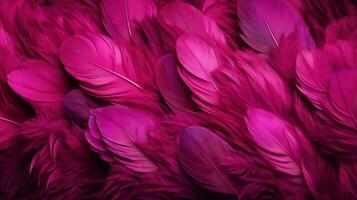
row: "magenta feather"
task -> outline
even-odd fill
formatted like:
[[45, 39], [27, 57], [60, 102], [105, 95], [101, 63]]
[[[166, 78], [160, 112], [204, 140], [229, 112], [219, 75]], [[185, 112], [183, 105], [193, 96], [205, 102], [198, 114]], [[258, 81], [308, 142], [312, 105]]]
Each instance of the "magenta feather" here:
[[266, 1], [262, 0], [255, 1], [243, 0], [239, 0], [238, 3], [237, 10], [240, 22], [240, 26], [244, 34], [243, 40], [253, 48], [264, 53], [268, 53], [271, 49], [280, 47], [279, 46], [280, 41], [284, 35], [287, 36], [296, 31], [298, 35], [298, 39], [299, 43], [302, 47], [309, 48], [314, 46], [314, 44], [310, 34], [308, 28], [304, 23], [302, 18], [296, 10], [285, 0], [270, 0]]
[[276, 169], [291, 176], [292, 177], [297, 179], [301, 178], [302, 174], [300, 166], [300, 147], [298, 142], [295, 137], [295, 130], [284, 122], [284, 121], [270, 113], [263, 110], [257, 109], [249, 109], [247, 115], [246, 122], [250, 133], [252, 137], [257, 144], [260, 148], [261, 153], [274, 167]]
[[198, 127], [190, 127], [184, 130], [180, 135], [178, 141], [178, 154], [182, 165], [186, 172], [201, 186], [214, 191], [229, 194], [238, 194], [233, 184], [227, 175], [222, 169], [221, 163], [228, 157], [232, 155], [232, 149], [228, 144], [206, 128]]
[[125, 47], [116, 45], [111, 39], [101, 35], [90, 34], [87, 36], [74, 36], [66, 40], [62, 45], [60, 51], [60, 57], [65, 66], [66, 70], [77, 79], [81, 82], [81, 87], [94, 96], [101, 98], [107, 101], [118, 103], [127, 101], [127, 97], [136, 97], [143, 94], [143, 89], [136, 81], [136, 73], [131, 59]]
[[0, 0], [0, 199], [92, 199], [183, 200], [274, 199], [303, 200], [307, 199], [330, 200], [348, 200], [357, 198], [355, 183], [357, 179], [357, 87], [354, 80], [357, 76], [357, 4], [351, 0], [112, 0]]
[[[218, 90], [211, 73], [215, 70], [220, 66], [219, 56], [217, 50], [203, 39], [199, 37], [191, 35], [183, 35], [177, 40], [176, 49], [178, 58], [183, 67], [179, 72], [181, 77], [195, 95], [197, 99], [196, 103], [200, 104], [199, 102], [205, 102], [210, 104], [214, 104], [218, 102], [217, 95]], [[201, 103], [201, 107], [203, 107], [203, 104]]]
[[223, 32], [218, 26], [215, 21], [210, 18], [202, 13], [194, 7], [184, 3], [171, 3], [160, 9], [159, 14], [159, 20], [163, 21], [164, 23], [168, 25], [179, 29], [183, 32], [193, 34], [202, 37], [206, 38], [210, 38], [220, 43], [225, 44], [226, 40]]
[[[102, 151], [108, 150], [108, 151], [112, 152], [115, 157], [111, 157], [111, 161], [118, 161], [133, 171], [146, 173], [156, 171], [158, 168], [143, 151], [140, 146], [148, 142], [148, 137], [154, 126], [154, 122], [149, 116], [134, 110], [124, 107], [109, 106], [107, 107], [93, 110], [90, 119], [90, 123], [89, 130], [87, 138], [93, 147]], [[140, 120], [140, 125], [139, 127], [136, 120]]]
[[323, 50], [315, 50], [311, 52], [305, 52], [301, 53], [297, 59], [297, 68], [296, 70], [298, 78], [300, 91], [318, 108], [321, 109], [321, 103], [325, 97], [328, 92], [329, 83], [331, 75], [336, 71], [344, 69], [354, 68], [354, 63], [356, 63], [356, 52], [353, 47], [351, 43], [342, 41], [335, 44], [326, 45]]
[[326, 37], [326, 41], [330, 43], [336, 42], [339, 40], [349, 40], [356, 41], [357, 37], [357, 17], [351, 17], [345, 17], [338, 20], [332, 22], [326, 29], [325, 35]]
[[177, 58], [173, 55], [163, 55], [158, 61], [156, 65], [156, 82], [161, 93], [169, 107], [174, 111], [186, 109], [190, 110], [194, 109], [194, 105], [190, 97], [190, 93], [188, 89], [184, 84], [179, 75], [177, 71], [179, 64]]
[[335, 73], [331, 76], [329, 83], [328, 96], [328, 101], [324, 102], [324, 106], [328, 111], [336, 120], [342, 124], [349, 126], [357, 131], [357, 84], [354, 84], [357, 76], [357, 70], [342, 70]]
[[103, 21], [106, 28], [110, 35], [117, 41], [122, 41], [129, 42], [137, 39], [134, 37], [139, 37], [138, 28], [138, 23], [145, 19], [150, 18], [156, 15], [157, 10], [156, 6], [152, 0], [140, 0], [136, 1], [124, 0], [104, 0], [101, 5], [103, 16]]
[[20, 64], [20, 69], [16, 70], [7, 75], [8, 82], [11, 88], [20, 96], [26, 100], [34, 107], [37, 114], [42, 115], [46, 113], [51, 115], [47, 109], [52, 106], [52, 110], [61, 113], [60, 111], [63, 99], [70, 87], [66, 77], [62, 70], [57, 66], [52, 66], [44, 61], [38, 60], [28, 60]]

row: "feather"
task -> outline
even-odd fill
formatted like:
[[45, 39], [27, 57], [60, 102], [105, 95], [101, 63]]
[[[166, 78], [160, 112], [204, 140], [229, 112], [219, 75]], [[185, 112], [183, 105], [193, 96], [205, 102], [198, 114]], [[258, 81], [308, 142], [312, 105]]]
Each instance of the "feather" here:
[[61, 46], [59, 55], [65, 66], [65, 69], [73, 76], [80, 81], [80, 86], [90, 94], [110, 102], [118, 103], [125, 102], [129, 96], [130, 97], [142, 95], [142, 87], [132, 79], [136, 79], [136, 73], [129, 54], [123, 46], [118, 46], [110, 39], [104, 36], [95, 34], [89, 34], [86, 37], [77, 35], [67, 39]]
[[354, 162], [348, 163], [343, 163], [339, 168], [339, 181], [340, 185], [339, 189], [341, 193], [341, 197], [344, 199], [353, 199], [357, 198], [357, 190], [355, 186], [354, 186], [357, 180], [357, 164], [355, 160]]
[[275, 169], [289, 175], [294, 178], [299, 179], [302, 175], [299, 158], [300, 158], [299, 151], [300, 146], [294, 135], [296, 130], [293, 129], [286, 124], [286, 122], [272, 114], [263, 110], [259, 109], [249, 109], [247, 113], [246, 123], [249, 131], [252, 137], [259, 147], [261, 154], [273, 165]]
[[339, 40], [352, 40], [356, 41], [357, 37], [357, 17], [353, 16], [349, 17], [345, 17], [338, 20], [336, 20], [330, 23], [326, 29], [325, 33], [326, 41], [329, 43], [333, 43], [338, 41]]
[[199, 126], [193, 126], [195, 127], [190, 127], [181, 132], [178, 138], [178, 155], [181, 164], [185, 170], [197, 183], [203, 187], [216, 192], [239, 195], [230, 179], [220, 166], [223, 160], [232, 155], [232, 148], [223, 140], [207, 129]]
[[180, 62], [184, 68], [178, 71], [181, 77], [198, 99], [211, 104], [216, 104], [218, 100], [217, 99], [217, 93], [218, 91], [213, 79], [211, 73], [219, 67], [220, 63], [218, 55], [216, 49], [199, 37], [187, 34], [182, 36], [177, 40], [176, 45], [176, 49], [178, 58]]
[[181, 80], [177, 71], [177, 68], [179, 64], [175, 56], [169, 54], [161, 57], [156, 64], [156, 82], [160, 91], [169, 107], [174, 111], [182, 110], [186, 109], [190, 110], [194, 109], [194, 105], [190, 98], [190, 93], [188, 89]]
[[240, 32], [240, 28], [237, 22], [238, 18], [236, 10], [236, 0], [206, 0], [202, 10], [204, 14], [214, 20], [225, 36], [227, 43], [231, 48], [236, 49], [241, 47], [237, 45], [243, 45], [244, 43], [239, 36]]
[[[251, 52], [243, 52], [237, 51], [236, 54], [237, 65], [242, 72], [238, 73], [236, 72], [234, 76], [232, 81], [237, 85], [238, 93], [238, 98], [242, 99], [241, 105], [248, 107], [261, 107], [273, 111], [281, 113], [288, 113], [291, 103], [291, 95], [285, 83], [277, 73], [268, 65], [267, 61], [263, 58], [256, 55]], [[233, 73], [227, 74], [231, 76], [235, 73]], [[267, 96], [272, 96], [268, 99]], [[232, 71], [230, 68], [228, 72]]]
[[328, 96], [328, 100], [324, 102], [324, 106], [332, 116], [334, 116], [336, 120], [342, 124], [349, 126], [357, 131], [357, 84], [355, 84], [355, 80], [357, 76], [357, 70], [342, 70], [335, 73], [331, 76], [329, 83]]
[[331, 44], [327, 45], [321, 50], [316, 50], [308, 52], [303, 52], [298, 56], [297, 61], [297, 66], [296, 71], [299, 85], [298, 86], [299, 90], [310, 100], [312, 104], [316, 106], [317, 108], [322, 109], [322, 102], [328, 92], [328, 88], [331, 75], [336, 71], [347, 68], [347, 69], [351, 69], [355, 68], [354, 63], [357, 63], [356, 57], [356, 53], [357, 53], [351, 43], [342, 41], [335, 44]]
[[140, 23], [142, 20], [156, 16], [157, 9], [155, 3], [151, 0], [139, 0], [135, 1], [125, 0], [104, 0], [101, 5], [103, 16], [103, 22], [107, 30], [114, 40], [118, 41], [122, 41], [129, 42], [138, 37], [138, 27], [137, 23]]
[[36, 110], [37, 114], [41, 115], [45, 113], [49, 113], [46, 109], [52, 106], [57, 110], [56, 106], [60, 106], [65, 95], [70, 87], [66, 78], [64, 74], [61, 69], [56, 66], [52, 66], [44, 61], [38, 60], [27, 60], [21, 64], [21, 69], [16, 70], [7, 75], [8, 82], [11, 88], [20, 96], [29, 102]]
[[[153, 130], [154, 123], [150, 116], [128, 108], [120, 106], [109, 106], [93, 110], [91, 114], [90, 123], [94, 123], [97, 129], [98, 130], [93, 130], [91, 125], [88, 134], [93, 138], [101, 143], [100, 149], [104, 147], [115, 155], [117, 155], [111, 159], [118, 161], [133, 171], [145, 173], [157, 171], [159, 169], [142, 150], [140, 146], [148, 142], [149, 131]], [[94, 137], [99, 137], [102, 139], [99, 141]], [[140, 124], [136, 123], [140, 121]]]
[[63, 103], [64, 105], [64, 112], [69, 119], [70, 119], [79, 126], [83, 128], [86, 128], [90, 113], [91, 110], [99, 107], [104, 104], [99, 101], [96, 99], [85, 94], [84, 92], [79, 89], [75, 89], [71, 91], [65, 96]]
[[225, 35], [215, 22], [215, 21], [210, 18], [206, 16], [194, 7], [184, 3], [170, 3], [164, 7], [159, 10], [159, 20], [163, 22], [168, 25], [178, 28], [184, 32], [184, 33], [188, 33], [196, 35], [205, 38], [212, 38], [217, 42], [222, 44], [226, 44]]
[[278, 48], [282, 36], [287, 36], [297, 30], [299, 45], [305, 48], [310, 48], [314, 46], [314, 43], [307, 27], [304, 23], [302, 18], [296, 10], [284, 0], [259, 0], [255, 1], [245, 0], [238, 0], [237, 10], [241, 28], [244, 34], [242, 37], [245, 42], [253, 48], [263, 53], [267, 53], [274, 48]]
[[270, 60], [273, 66], [291, 85], [295, 85], [296, 73], [296, 59], [300, 51], [300, 49], [297, 43], [297, 36], [296, 31], [288, 36], [281, 39], [280, 42], [279, 48], [274, 48], [271, 52], [270, 56]]

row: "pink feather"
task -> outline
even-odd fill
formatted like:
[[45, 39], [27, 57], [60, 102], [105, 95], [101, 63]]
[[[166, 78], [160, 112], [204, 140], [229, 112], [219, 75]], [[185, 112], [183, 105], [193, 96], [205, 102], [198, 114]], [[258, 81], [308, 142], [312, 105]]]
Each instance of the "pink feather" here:
[[284, 35], [287, 36], [296, 31], [298, 35], [298, 40], [300, 45], [305, 48], [309, 48], [314, 46], [312, 39], [307, 26], [304, 23], [302, 18], [296, 10], [285, 0], [259, 0], [255, 1], [245, 0], [239, 0], [238, 3], [237, 10], [240, 22], [240, 26], [244, 34], [243, 40], [253, 48], [264, 53], [268, 53], [271, 49], [280, 47], [279, 46], [280, 41]]
[[204, 40], [199, 37], [187, 34], [182, 36], [177, 40], [176, 47], [177, 55], [179, 60], [183, 67], [183, 69], [179, 70], [180, 75], [183, 80], [188, 86], [197, 98], [196, 103], [200, 104], [203, 108], [206, 101], [209, 104], [216, 104], [218, 100], [217, 97], [217, 88], [215, 84], [211, 73], [215, 70], [220, 66], [219, 56], [217, 50]]
[[136, 39], [136, 37], [139, 37], [138, 28], [138, 23], [145, 19], [150, 18], [156, 15], [157, 10], [156, 6], [152, 0], [139, 0], [135, 1], [127, 0], [104, 0], [101, 5], [103, 16], [103, 22], [107, 30], [114, 40], [118, 41], [122, 41], [129, 42]]
[[222, 169], [221, 163], [228, 157], [232, 155], [232, 148], [223, 140], [207, 129], [202, 127], [197, 126], [195, 127], [190, 127], [184, 130], [180, 135], [178, 139], [178, 155], [182, 165], [186, 172], [201, 186], [214, 191], [229, 194], [234, 194], [239, 195], [233, 184], [227, 175]]
[[[148, 142], [148, 136], [155, 124], [151, 118], [143, 113], [124, 107], [110, 106], [104, 108], [93, 110], [91, 115], [90, 122], [93, 126], [90, 125], [87, 138], [94, 148], [103, 151], [108, 151], [113, 153], [114, 157], [111, 157], [110, 161], [116, 161], [122, 163], [123, 165], [136, 172], [141, 172], [146, 173], [158, 170], [157, 166], [155, 165], [140, 147], [140, 145], [143, 145]], [[140, 125], [136, 124], [138, 119], [140, 121]], [[96, 145], [93, 143], [95, 142], [99, 143]]]
[[80, 81], [81, 87], [94, 96], [101, 98], [107, 101], [117, 103], [126, 102], [128, 98], [142, 96], [143, 94], [143, 88], [136, 81], [136, 73], [131, 59], [125, 47], [116, 45], [111, 39], [104, 36], [95, 34], [88, 34], [88, 36], [81, 36], [77, 35], [67, 39], [62, 45], [60, 51], [60, 57], [65, 66], [65, 69], [73, 76]]
[[159, 20], [163, 21], [166, 24], [170, 26], [175, 27], [179, 29], [183, 32], [193, 34], [202, 37], [206, 38], [210, 38], [218, 42], [225, 45], [226, 41], [224, 34], [215, 22], [215, 21], [205, 15], [195, 8], [187, 4], [183, 3], [171, 3], [160, 9], [159, 14]]
[[194, 109], [194, 105], [190, 97], [190, 93], [188, 89], [184, 84], [179, 75], [177, 71], [179, 64], [177, 58], [173, 55], [168, 54], [161, 57], [156, 64], [156, 82], [160, 91], [169, 107], [175, 112], [176, 111], [187, 109], [190, 110]]
[[44, 61], [38, 60], [27, 60], [20, 64], [21, 68], [12, 72], [7, 76], [8, 82], [11, 88], [20, 96], [29, 102], [35, 109], [38, 114], [41, 115], [45, 113], [51, 114], [47, 109], [52, 106], [55, 111], [62, 113], [57, 109], [61, 109], [62, 102], [65, 95], [70, 87], [64, 73], [62, 71], [58, 66], [52, 66]]

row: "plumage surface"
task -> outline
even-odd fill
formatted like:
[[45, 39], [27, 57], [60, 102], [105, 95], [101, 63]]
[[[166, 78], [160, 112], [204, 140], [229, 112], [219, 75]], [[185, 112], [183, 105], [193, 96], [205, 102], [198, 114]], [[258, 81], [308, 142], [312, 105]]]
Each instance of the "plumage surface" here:
[[196, 126], [187, 128], [178, 136], [178, 156], [186, 172], [192, 176], [194, 180], [204, 187], [212, 190], [218, 192], [230, 194], [236, 194], [234, 186], [220, 166], [223, 161], [232, 155], [232, 149], [228, 144], [206, 128]]
[[112, 199], [135, 200], [229, 200], [233, 199], [254, 200], [351, 200], [357, 198], [357, 81], [357, 2], [352, 0], [69, 0], [0, 0], [0, 199]]

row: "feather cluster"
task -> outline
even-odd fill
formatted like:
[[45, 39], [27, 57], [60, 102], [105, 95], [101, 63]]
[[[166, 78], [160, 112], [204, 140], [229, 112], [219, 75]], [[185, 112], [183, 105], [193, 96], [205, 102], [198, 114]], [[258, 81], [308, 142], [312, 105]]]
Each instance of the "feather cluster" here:
[[295, 200], [357, 200], [357, 2], [352, 0], [89, 0], [1, 0], [0, 5], [0, 199], [55, 199], [192, 200], [270, 199]]

